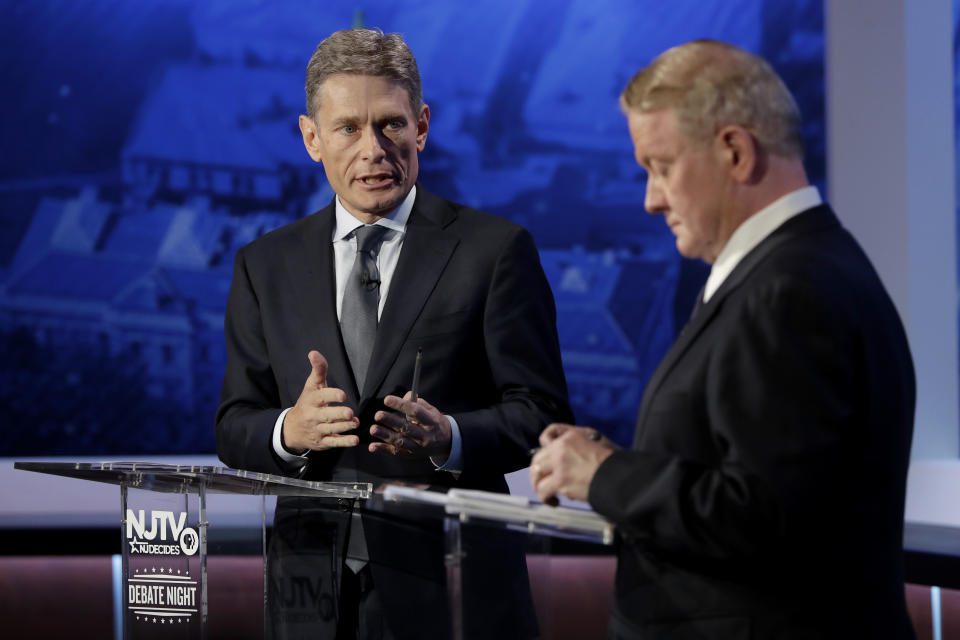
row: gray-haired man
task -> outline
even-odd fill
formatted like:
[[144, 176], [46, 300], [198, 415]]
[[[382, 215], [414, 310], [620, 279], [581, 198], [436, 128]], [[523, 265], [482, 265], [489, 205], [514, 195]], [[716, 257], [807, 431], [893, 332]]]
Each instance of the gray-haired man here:
[[[337, 198], [325, 209], [262, 237], [238, 252], [225, 323], [228, 360], [216, 427], [219, 458], [231, 466], [320, 480], [391, 480], [506, 491], [503, 474], [526, 466], [528, 452], [547, 423], [571, 418], [556, 333], [554, 301], [530, 234], [514, 223], [438, 198], [418, 184], [419, 155], [426, 143], [431, 112], [422, 99], [416, 61], [399, 35], [360, 29], [334, 33], [320, 44], [307, 67], [307, 111], [299, 122], [307, 153], [322, 166]], [[448, 631], [443, 588], [442, 542], [438, 530], [420, 531], [381, 516], [324, 510], [307, 501], [281, 500], [278, 505], [271, 558], [279, 559], [326, 538], [313, 568], [330, 567], [323, 589], [332, 586], [339, 632], [365, 637], [428, 637]], [[490, 574], [503, 573], [497, 592], [466, 625], [500, 637], [527, 637], [536, 633], [529, 617], [529, 590], [515, 585], [523, 562], [518, 550], [487, 554]], [[424, 352], [419, 400], [412, 402], [407, 395], [418, 350]]]

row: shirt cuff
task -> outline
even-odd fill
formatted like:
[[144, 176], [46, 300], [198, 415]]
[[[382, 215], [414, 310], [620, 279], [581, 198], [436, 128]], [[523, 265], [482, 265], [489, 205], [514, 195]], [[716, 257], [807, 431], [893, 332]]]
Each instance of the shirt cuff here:
[[282, 428], [285, 416], [292, 407], [282, 411], [277, 420], [274, 427], [272, 441], [272, 445], [275, 453], [284, 461], [290, 464], [298, 466], [305, 464], [308, 460], [306, 453], [300, 455], [294, 454], [285, 449], [282, 443]]
[[458, 472], [462, 471], [463, 462], [462, 457], [462, 440], [458, 424], [454, 418], [448, 414], [444, 416], [449, 420], [451, 427], [451, 440], [450, 453], [446, 460], [441, 463], [434, 456], [429, 459], [439, 471], [443, 471]]

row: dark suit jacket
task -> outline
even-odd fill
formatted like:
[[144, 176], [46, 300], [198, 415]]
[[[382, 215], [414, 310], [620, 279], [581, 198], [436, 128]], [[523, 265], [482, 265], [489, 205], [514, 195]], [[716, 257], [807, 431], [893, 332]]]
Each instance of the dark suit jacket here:
[[[358, 447], [311, 453], [306, 479], [379, 481], [386, 478], [506, 492], [503, 474], [526, 466], [540, 432], [550, 422], [571, 420], [556, 330], [554, 301], [530, 233], [509, 221], [444, 200], [419, 187], [382, 315], [366, 381], [355, 382], [342, 342], [336, 310], [332, 235], [335, 225], [334, 205], [264, 236], [238, 251], [225, 320], [227, 367], [215, 425], [218, 457], [231, 467], [281, 474], [293, 472], [271, 449], [273, 427], [282, 409], [294, 405], [310, 372], [307, 351], [317, 348], [329, 362], [328, 385], [343, 389], [360, 422]], [[369, 427], [386, 394], [402, 395], [410, 388], [416, 349], [423, 348], [420, 396], [458, 422], [462, 437], [463, 469], [457, 480], [449, 473], [436, 471], [430, 460], [368, 453]], [[443, 573], [441, 538], [436, 539], [437, 561], [428, 564], [419, 553], [398, 553], [397, 536], [405, 536], [413, 546], [429, 539], [403, 533], [404, 525], [389, 526], [367, 513], [363, 524], [372, 563], [410, 561], [413, 566], [399, 568], [408, 573], [430, 564], [427, 574]], [[275, 522], [288, 522], [291, 513], [316, 510], [292, 500], [280, 500]], [[423, 618], [422, 607], [406, 606], [406, 613]]]
[[904, 600], [901, 554], [904, 498], [915, 401], [914, 371], [903, 328], [888, 296], [864, 253], [825, 205], [793, 217], [747, 255], [704, 307], [691, 319], [654, 374], [643, 396], [632, 450], [614, 453], [601, 465], [591, 485], [589, 499], [594, 508], [617, 523], [620, 544], [613, 627], [622, 637], [657, 638], [912, 638]]

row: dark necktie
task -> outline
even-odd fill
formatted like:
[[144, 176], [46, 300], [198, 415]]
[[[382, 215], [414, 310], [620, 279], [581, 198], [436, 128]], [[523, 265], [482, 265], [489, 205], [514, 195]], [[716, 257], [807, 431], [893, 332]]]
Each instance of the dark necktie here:
[[354, 375], [358, 391], [362, 394], [364, 382], [377, 332], [380, 278], [376, 260], [383, 234], [388, 230], [385, 226], [367, 225], [356, 229], [357, 251], [354, 264], [348, 277], [342, 303], [340, 322], [344, 344]]
[[690, 315], [690, 319], [688, 322], [693, 320], [701, 310], [705, 303], [704, 304], [705, 284], [700, 290], [696, 298], [695, 303]]
[[697, 316], [701, 311], [704, 306], [704, 302], [705, 284], [704, 284], [699, 291], [695, 300], [695, 303], [686, 322], [680, 329], [680, 335], [687, 331], [689, 327], [693, 324]]

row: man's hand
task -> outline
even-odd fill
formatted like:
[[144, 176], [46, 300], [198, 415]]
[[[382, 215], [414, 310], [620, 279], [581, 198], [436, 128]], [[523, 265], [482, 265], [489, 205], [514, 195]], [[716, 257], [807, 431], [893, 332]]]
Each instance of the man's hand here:
[[559, 503], [557, 496], [561, 495], [574, 500], [587, 501], [590, 484], [600, 464], [618, 448], [610, 441], [604, 438], [593, 428], [554, 423], [548, 426], [540, 435], [541, 449], [532, 457], [530, 469], [531, 484], [543, 503], [555, 506]]
[[322, 450], [337, 447], [348, 447], [358, 445], [359, 439], [358, 435], [340, 435], [359, 426], [359, 420], [355, 417], [351, 408], [343, 406], [330, 406], [331, 403], [340, 403], [346, 400], [346, 394], [340, 389], [327, 387], [327, 360], [317, 351], [313, 350], [308, 353], [308, 358], [312, 366], [312, 370], [294, 407], [285, 415], [281, 433], [284, 446], [294, 452], [302, 453], [308, 450]]
[[446, 460], [450, 452], [452, 429], [449, 420], [437, 409], [421, 398], [413, 402], [409, 391], [403, 399], [392, 395], [386, 396], [383, 402], [386, 406], [399, 412], [380, 411], [374, 416], [377, 423], [371, 426], [370, 431], [371, 435], [383, 441], [369, 444], [369, 451], [375, 453], [390, 453], [394, 455], [412, 455]]

